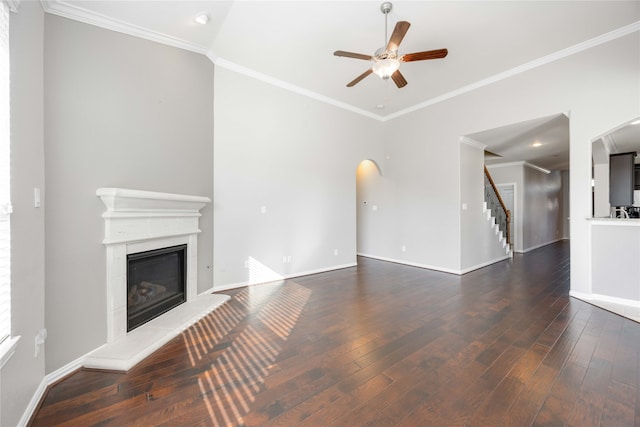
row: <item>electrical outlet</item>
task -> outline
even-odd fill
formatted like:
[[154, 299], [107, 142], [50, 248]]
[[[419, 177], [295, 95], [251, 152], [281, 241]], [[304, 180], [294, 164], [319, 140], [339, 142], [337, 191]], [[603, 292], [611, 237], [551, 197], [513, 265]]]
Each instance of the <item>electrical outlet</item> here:
[[38, 331], [38, 333], [35, 338], [35, 350], [34, 357], [36, 357], [40, 354], [41, 347], [44, 343], [47, 337], [47, 331], [46, 329], [42, 329]]
[[34, 188], [34, 208], [40, 208], [41, 206], [41, 192], [40, 188]]

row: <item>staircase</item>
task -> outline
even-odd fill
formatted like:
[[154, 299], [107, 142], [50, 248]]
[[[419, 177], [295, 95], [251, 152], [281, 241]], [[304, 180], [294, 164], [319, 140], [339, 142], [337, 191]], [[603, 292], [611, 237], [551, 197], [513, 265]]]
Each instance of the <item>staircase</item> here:
[[510, 232], [511, 218], [510, 211], [507, 209], [487, 168], [484, 168], [485, 176], [485, 192], [483, 210], [493, 230], [504, 250], [506, 255], [512, 257], [513, 255]]
[[499, 242], [505, 250], [505, 254], [511, 257], [513, 257], [512, 247], [507, 238], [507, 235], [500, 228], [499, 222], [496, 217], [492, 216], [492, 210], [488, 206], [487, 202], [485, 200], [483, 207], [483, 211], [486, 215], [487, 219]]

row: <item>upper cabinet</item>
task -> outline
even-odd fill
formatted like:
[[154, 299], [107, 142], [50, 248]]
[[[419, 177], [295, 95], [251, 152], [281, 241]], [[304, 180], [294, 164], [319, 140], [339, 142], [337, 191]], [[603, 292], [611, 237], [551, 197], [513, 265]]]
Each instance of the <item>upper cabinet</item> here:
[[609, 202], [611, 206], [618, 207], [622, 207], [633, 206], [634, 202], [635, 170], [634, 164], [636, 152], [629, 152], [627, 153], [613, 154], [609, 156]]

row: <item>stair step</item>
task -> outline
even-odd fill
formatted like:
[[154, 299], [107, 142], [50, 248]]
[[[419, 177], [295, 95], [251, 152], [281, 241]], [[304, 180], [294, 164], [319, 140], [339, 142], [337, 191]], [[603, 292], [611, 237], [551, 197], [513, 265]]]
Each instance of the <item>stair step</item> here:
[[496, 218], [491, 215], [491, 211], [487, 209], [487, 205], [484, 201], [484, 211], [487, 215], [487, 219], [489, 222], [492, 229], [497, 237], [498, 241], [502, 246], [505, 250], [505, 254], [513, 258], [513, 253], [511, 249], [506, 240], [504, 233], [500, 230], [499, 225], [496, 220]]

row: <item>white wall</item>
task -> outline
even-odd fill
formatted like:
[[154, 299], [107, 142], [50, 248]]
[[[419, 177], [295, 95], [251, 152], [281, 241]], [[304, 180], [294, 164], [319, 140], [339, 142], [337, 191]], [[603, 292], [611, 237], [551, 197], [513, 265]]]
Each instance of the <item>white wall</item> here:
[[[98, 187], [119, 187], [213, 197], [213, 64], [204, 56], [50, 15], [45, 17], [45, 158], [47, 190], [46, 231], [46, 323], [48, 331], [46, 369], [50, 372], [67, 364], [106, 342], [106, 285], [103, 211], [105, 207], [95, 193]], [[198, 290], [202, 292], [212, 287], [213, 209], [210, 205], [202, 210], [199, 241]]]
[[39, 2], [26, 2], [22, 1], [17, 14], [12, 13], [10, 18], [11, 74], [11, 189], [14, 212], [11, 218], [12, 258], [12, 334], [21, 336], [14, 355], [3, 368], [1, 374], [1, 413], [0, 426], [16, 426], [33, 395], [43, 379], [45, 371], [45, 349], [35, 358], [34, 339], [39, 330], [45, 327], [44, 306], [45, 302], [44, 259], [45, 255], [44, 224], [46, 201], [39, 210], [33, 207], [33, 188], [40, 188], [44, 199], [43, 89], [43, 46], [44, 14]]
[[214, 214], [214, 282], [217, 289], [350, 265], [356, 263], [356, 168], [363, 159], [380, 160], [382, 123], [309, 99], [217, 66], [215, 80]]

